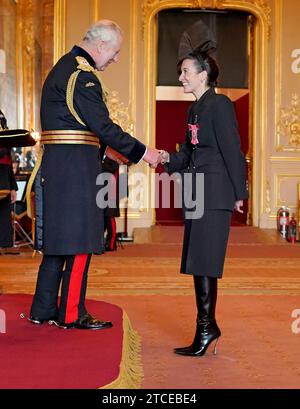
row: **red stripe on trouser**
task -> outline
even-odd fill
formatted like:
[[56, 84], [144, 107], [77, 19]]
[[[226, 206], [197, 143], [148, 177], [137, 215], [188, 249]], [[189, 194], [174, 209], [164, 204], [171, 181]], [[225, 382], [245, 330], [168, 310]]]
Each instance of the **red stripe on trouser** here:
[[114, 217], [111, 218], [111, 222], [112, 236], [110, 242], [110, 249], [114, 250], [114, 245], [116, 238], [116, 222]]
[[75, 256], [73, 265], [72, 270], [70, 274], [70, 279], [68, 293], [66, 311], [65, 322], [68, 323], [72, 322], [78, 319], [78, 304], [79, 304], [81, 288], [84, 270], [85, 270], [88, 254], [81, 254]]

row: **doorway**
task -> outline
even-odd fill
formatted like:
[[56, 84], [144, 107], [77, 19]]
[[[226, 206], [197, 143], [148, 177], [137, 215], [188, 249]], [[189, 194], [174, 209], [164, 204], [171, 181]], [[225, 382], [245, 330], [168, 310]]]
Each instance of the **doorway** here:
[[[170, 45], [178, 44], [179, 35], [196, 22], [200, 20], [209, 28], [209, 32], [220, 46], [221, 51], [217, 52], [215, 57], [220, 65], [220, 86], [216, 91], [228, 96], [234, 104], [239, 127], [239, 131], [241, 139], [241, 148], [247, 159], [248, 175], [252, 175], [252, 132], [250, 128], [251, 118], [249, 114], [252, 95], [252, 68], [251, 64], [253, 52], [253, 16], [248, 13], [239, 11], [191, 10], [187, 13], [182, 9], [168, 9], [158, 13], [158, 44], [157, 48], [158, 58], [157, 64], [156, 109], [156, 147], [171, 151], [175, 151], [184, 140], [187, 112], [188, 108], [194, 99], [192, 95], [184, 94], [178, 80], [176, 69], [177, 52], [176, 47]], [[160, 206], [156, 209], [156, 223], [163, 225], [173, 225], [182, 224], [182, 209], [174, 208], [173, 191], [171, 184], [170, 196], [170, 208], [164, 208]], [[244, 226], [251, 223], [251, 207], [246, 200], [243, 214], [235, 213], [232, 219], [232, 225]], [[156, 171], [159, 173], [163, 172], [163, 168], [159, 166]], [[239, 41], [234, 41], [230, 32], [235, 34], [234, 38]], [[161, 196], [160, 191], [155, 194]], [[251, 180], [249, 187], [251, 193]]]

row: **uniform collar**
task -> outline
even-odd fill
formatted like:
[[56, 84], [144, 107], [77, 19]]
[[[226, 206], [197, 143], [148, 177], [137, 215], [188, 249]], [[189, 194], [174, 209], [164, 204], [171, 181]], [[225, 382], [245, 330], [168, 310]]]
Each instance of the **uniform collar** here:
[[89, 53], [82, 48], [76, 45], [71, 49], [70, 53], [71, 52], [75, 57], [80, 56], [81, 56], [85, 58], [91, 66], [95, 68], [95, 62]]
[[205, 92], [196, 103], [201, 103], [207, 98], [210, 96], [214, 95], [215, 93], [215, 88], [213, 87], [211, 87], [206, 91]]

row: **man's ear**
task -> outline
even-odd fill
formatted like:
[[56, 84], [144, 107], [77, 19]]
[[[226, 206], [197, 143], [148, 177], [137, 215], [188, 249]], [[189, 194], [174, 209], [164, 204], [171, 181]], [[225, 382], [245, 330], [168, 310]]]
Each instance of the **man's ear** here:
[[97, 44], [97, 49], [101, 54], [101, 50], [102, 52], [104, 45], [104, 43], [101, 39]]

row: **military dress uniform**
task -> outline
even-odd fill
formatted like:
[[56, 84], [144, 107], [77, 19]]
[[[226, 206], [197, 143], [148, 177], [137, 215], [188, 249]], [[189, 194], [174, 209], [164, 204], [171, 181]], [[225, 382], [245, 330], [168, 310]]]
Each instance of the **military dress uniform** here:
[[[166, 166], [169, 173], [179, 172], [191, 174], [194, 178], [197, 173], [204, 173], [204, 212], [203, 217], [194, 219], [190, 218], [185, 220], [185, 225], [181, 267], [181, 273], [203, 276], [220, 278], [222, 274], [229, 233], [232, 214], [236, 201], [248, 198], [245, 159], [240, 149], [240, 139], [237, 129], [237, 123], [233, 103], [224, 95], [216, 94], [214, 88], [209, 88], [200, 99], [192, 104], [188, 114], [188, 123], [185, 143], [181, 147], [179, 153], [170, 153], [170, 161]], [[191, 183], [192, 189], [196, 185]], [[195, 191], [192, 198], [196, 198]]]
[[[103, 210], [96, 205], [96, 197], [100, 187], [96, 185], [96, 179], [101, 171], [100, 145], [103, 152], [107, 145], [119, 152], [136, 164], [144, 157], [146, 146], [131, 136], [110, 120], [105, 101], [105, 91], [95, 69], [95, 62], [87, 52], [75, 45], [72, 50], [60, 59], [50, 72], [43, 86], [41, 104], [41, 121], [42, 131], [41, 140], [43, 151], [40, 167], [36, 174], [34, 190], [36, 199], [36, 249], [43, 251], [44, 258], [39, 270], [39, 275], [30, 315], [42, 321], [56, 316], [60, 323], [71, 324], [87, 313], [84, 304], [87, 280], [87, 272], [92, 253], [102, 253], [104, 249], [103, 228]], [[61, 277], [62, 283], [60, 307], [57, 307], [57, 296]]]

